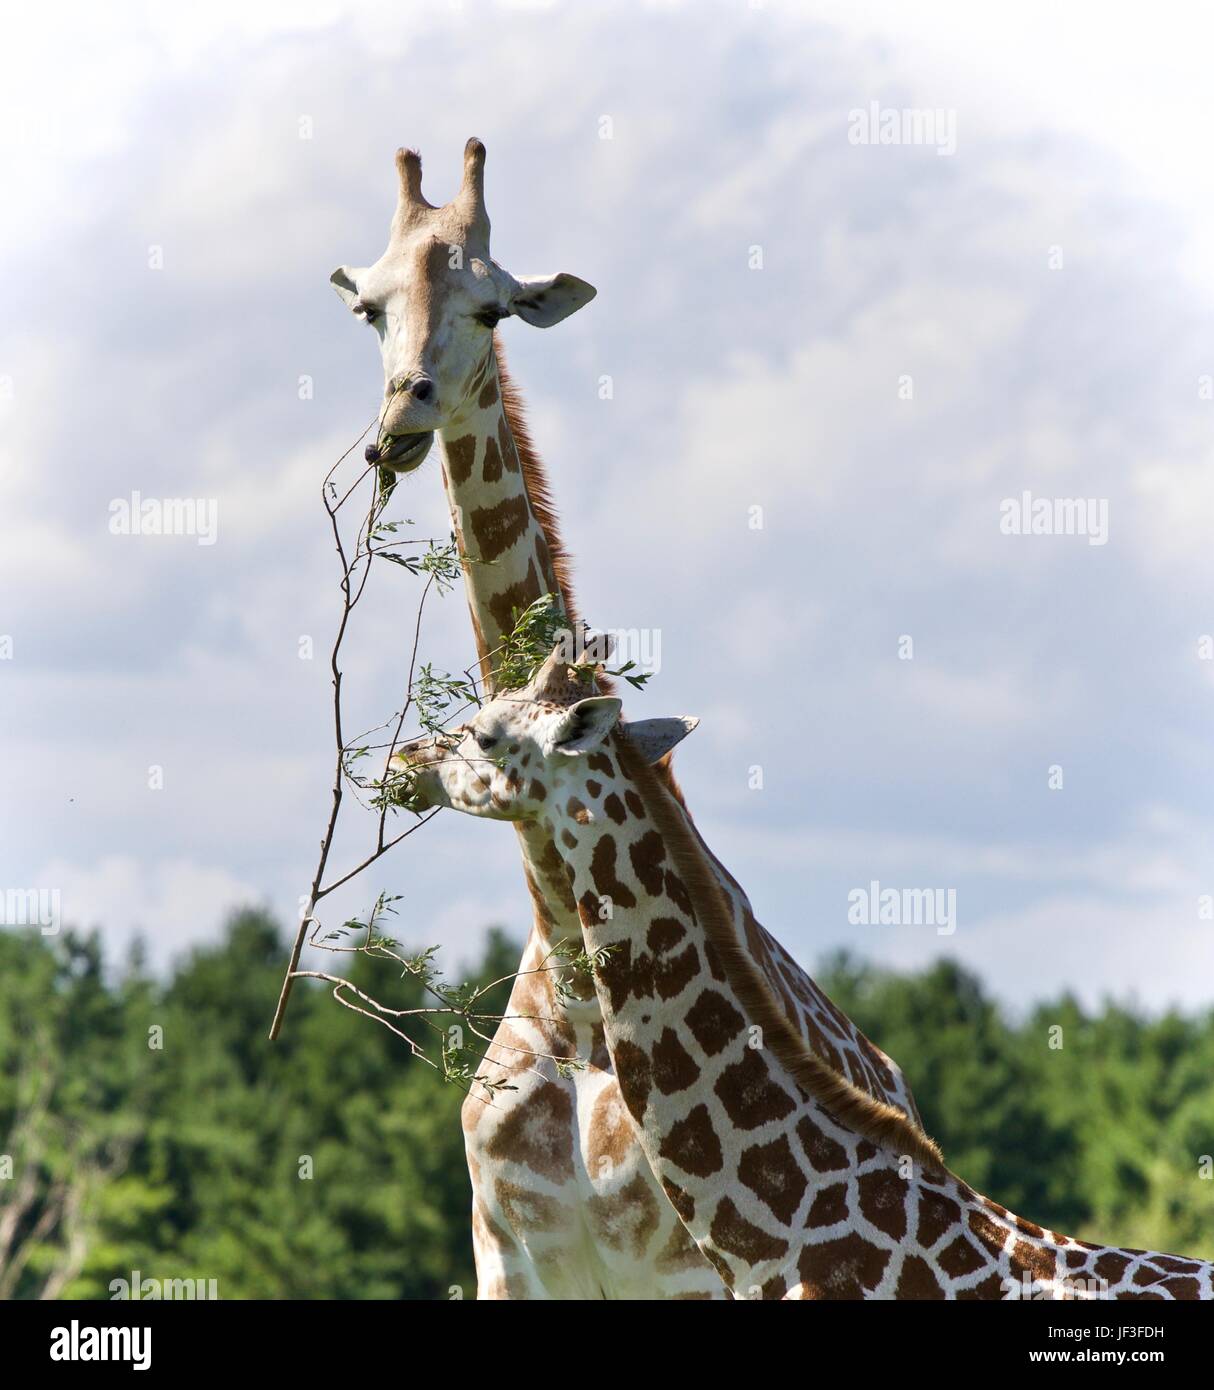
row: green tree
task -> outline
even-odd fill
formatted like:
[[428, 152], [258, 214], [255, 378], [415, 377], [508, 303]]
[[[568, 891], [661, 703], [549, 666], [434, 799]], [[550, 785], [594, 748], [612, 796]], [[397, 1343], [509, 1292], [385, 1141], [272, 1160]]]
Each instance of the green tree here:
[[877, 970], [844, 954], [830, 957], [818, 977], [824, 988], [875, 1042], [897, 1059], [910, 1083], [929, 1133], [940, 1141], [951, 1168], [981, 1191], [1040, 1224], [1068, 1234], [1113, 1244], [1169, 1249], [1214, 1259], [1214, 1182], [1202, 1157], [1214, 1154], [1214, 1011], [1190, 1020], [1173, 1013], [1153, 1020], [1108, 1003], [1092, 1017], [1069, 995], [1039, 1005], [1014, 1026], [985, 994], [979, 981], [953, 962], [942, 961], [912, 976]]
[[[278, 927], [259, 911], [234, 916], [221, 943], [194, 951], [165, 981], [151, 979], [136, 952], [120, 970], [107, 969], [96, 937], [0, 931], [0, 1297], [111, 1297], [111, 1281], [130, 1278], [215, 1280], [220, 1298], [443, 1298], [473, 1291], [468, 1182], [459, 1117], [462, 1092], [415, 1059], [392, 1033], [335, 1002], [325, 986], [301, 980], [280, 1042], [265, 1040], [281, 979], [284, 946]], [[900, 976], [836, 955], [818, 976], [833, 998], [902, 1066], [954, 1172], [1022, 1215], [1077, 1236], [1214, 1257], [1214, 1015], [1148, 1017], [1111, 1005], [1089, 1014], [1071, 996], [1041, 1003], [1014, 1023], [986, 995], [979, 981], [952, 962]], [[345, 957], [353, 983], [396, 1008], [423, 1004], [420, 982], [362, 954]], [[500, 931], [491, 933], [470, 984], [510, 975], [519, 949]], [[508, 985], [485, 1008], [502, 1010]]]

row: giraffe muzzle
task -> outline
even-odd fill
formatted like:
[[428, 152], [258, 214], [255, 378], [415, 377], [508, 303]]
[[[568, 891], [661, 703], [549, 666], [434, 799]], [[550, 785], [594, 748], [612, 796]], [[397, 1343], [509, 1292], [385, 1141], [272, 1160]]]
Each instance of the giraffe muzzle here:
[[367, 446], [365, 457], [367, 462], [399, 472], [409, 472], [418, 467], [426, 457], [433, 443], [434, 431], [398, 435], [383, 434], [377, 444]]
[[396, 800], [396, 804], [418, 813], [444, 805], [441, 785], [431, 766], [447, 756], [447, 750], [435, 737], [425, 736], [400, 745], [392, 761], [399, 779]]

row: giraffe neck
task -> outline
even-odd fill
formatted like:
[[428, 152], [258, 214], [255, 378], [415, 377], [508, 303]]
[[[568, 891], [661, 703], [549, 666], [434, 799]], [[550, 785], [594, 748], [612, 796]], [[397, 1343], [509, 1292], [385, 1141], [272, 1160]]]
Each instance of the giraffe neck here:
[[466, 406], [438, 435], [444, 483], [465, 577], [466, 589], [482, 673], [487, 675], [496, 653], [512, 631], [519, 612], [547, 593], [557, 596], [571, 622], [573, 601], [563, 560], [564, 554], [547, 497], [547, 484], [523, 423], [520, 402], [507, 374], [497, 339], [470, 379]]
[[[446, 495], [459, 551], [482, 677], [487, 678], [503, 643], [513, 630], [518, 613], [547, 593], [557, 596], [571, 624], [576, 618], [563, 547], [548, 496], [547, 480], [524, 423], [520, 398], [508, 375], [501, 346], [495, 334], [492, 346], [469, 380], [465, 406], [438, 435]], [[559, 939], [577, 931], [576, 908], [550, 834], [531, 822], [517, 825], [527, 884], [534, 906], [533, 928], [525, 955], [538, 958]], [[547, 1038], [565, 1048], [567, 1041]]]
[[604, 750], [570, 761], [544, 800], [552, 808], [545, 819], [565, 863], [590, 952], [609, 951], [595, 971], [607, 1047], [647, 1159], [693, 1239], [737, 1297], [892, 1298], [1135, 1297], [1214, 1297], [1214, 1266], [1171, 1256], [1092, 1245], [1043, 1229], [975, 1192], [943, 1166], [935, 1147], [907, 1117], [818, 1065], [807, 1067], [748, 977], [745, 924], [736, 917], [717, 931], [712, 918], [729, 905], [711, 901], [712, 869], [681, 808], [619, 735]]
[[[588, 951], [609, 950], [594, 972], [605, 1034], [623, 1095], [653, 1169], [696, 1243], [734, 1290], [760, 1287], [787, 1276], [804, 1241], [794, 1219], [817, 1180], [812, 1154], [829, 1143], [847, 1150], [855, 1162], [881, 1154], [884, 1162], [906, 1152], [912, 1165], [939, 1163], [933, 1145], [902, 1113], [862, 1092], [815, 1056], [791, 1024], [754, 969], [744, 975], [745, 931], [683, 811], [653, 771], [642, 766], [626, 737], [616, 736], [604, 750], [568, 761], [545, 801], [553, 808], [545, 819], [570, 877]], [[859, 1133], [842, 1127], [844, 1118], [862, 1126]], [[712, 927], [712, 915], [729, 914], [729, 920]]]

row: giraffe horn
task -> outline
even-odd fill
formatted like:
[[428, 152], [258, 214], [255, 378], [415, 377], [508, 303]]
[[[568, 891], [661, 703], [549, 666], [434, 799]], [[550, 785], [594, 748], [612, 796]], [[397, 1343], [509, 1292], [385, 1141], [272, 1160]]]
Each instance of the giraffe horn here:
[[479, 233], [487, 243], [490, 227], [484, 196], [484, 170], [486, 151], [484, 144], [475, 137], [471, 137], [465, 145], [463, 175], [460, 191], [455, 201], [456, 206], [471, 229]]
[[399, 180], [398, 200], [394, 224], [404, 229], [416, 222], [424, 213], [434, 210], [421, 193], [422, 164], [420, 155], [416, 150], [402, 148], [397, 150], [395, 159]]
[[570, 654], [565, 638], [559, 638], [548, 656], [533, 676], [527, 688], [527, 692], [531, 699], [545, 700], [560, 704], [567, 703], [593, 693], [592, 689], [581, 683], [571, 667], [575, 660]]
[[530, 682], [532, 694], [538, 698], [552, 695], [566, 687], [568, 683], [568, 656], [562, 642], [558, 641]]

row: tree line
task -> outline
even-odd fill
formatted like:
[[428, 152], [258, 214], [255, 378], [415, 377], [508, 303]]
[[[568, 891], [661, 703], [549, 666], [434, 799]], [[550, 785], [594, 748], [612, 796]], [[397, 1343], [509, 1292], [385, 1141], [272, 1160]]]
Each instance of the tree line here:
[[[164, 979], [150, 974], [137, 948], [120, 966], [106, 961], [97, 935], [0, 932], [0, 1298], [111, 1298], [132, 1280], [190, 1281], [225, 1298], [432, 1299], [474, 1295], [468, 1184], [458, 1112], [464, 1095], [372, 1021], [339, 1006], [324, 989], [300, 988], [280, 1041], [265, 1040], [278, 992], [285, 949], [279, 925], [258, 910], [234, 915], [220, 943], [193, 951]], [[1096, 1013], [1066, 995], [1010, 1019], [973, 975], [947, 960], [914, 974], [892, 973], [841, 954], [824, 961], [817, 980], [865, 1032], [899, 1061], [910, 1080], [925, 1122], [955, 1172], [1014, 1211], [1074, 1236], [1214, 1257], [1214, 1013], [1145, 1015], [1108, 1002]], [[374, 960], [353, 956], [351, 979], [393, 1008], [427, 1003], [413, 978], [388, 979]], [[485, 984], [514, 970], [520, 949], [503, 930], [491, 928], [469, 984]]]

